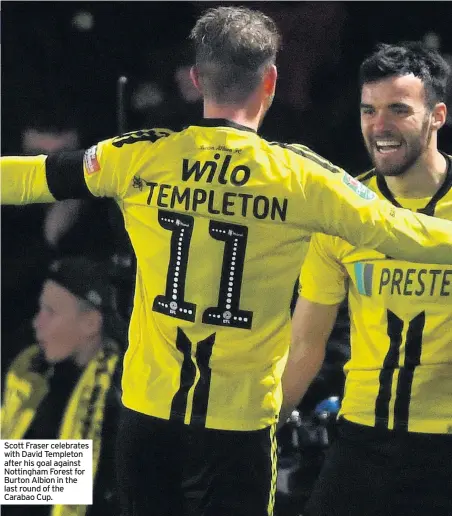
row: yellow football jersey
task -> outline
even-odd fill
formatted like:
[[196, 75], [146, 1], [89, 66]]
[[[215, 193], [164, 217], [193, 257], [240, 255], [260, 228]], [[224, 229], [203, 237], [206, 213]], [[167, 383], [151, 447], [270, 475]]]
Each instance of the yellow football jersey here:
[[[314, 235], [302, 270], [303, 296], [312, 301], [325, 304], [339, 303], [348, 294], [351, 328], [351, 358], [345, 366], [346, 378], [345, 393], [340, 413], [348, 420], [365, 425], [413, 432], [452, 433], [452, 266], [436, 264], [417, 264], [393, 259], [371, 250], [354, 247], [339, 238], [322, 235]], [[446, 219], [452, 220], [452, 160], [447, 156], [448, 164], [446, 180], [434, 196], [426, 199], [394, 199], [384, 180], [372, 171], [358, 178], [381, 197], [386, 198], [394, 204]]]
[[205, 120], [178, 133], [165, 129], [140, 130], [101, 142], [86, 151], [31, 158], [2, 158], [2, 200], [8, 203], [41, 202], [74, 197], [105, 196], [117, 199], [137, 258], [136, 288], [122, 383], [124, 404], [131, 409], [154, 416], [217, 429], [252, 430], [274, 424], [281, 406], [281, 378], [290, 343], [290, 301], [303, 256], [303, 242], [314, 230], [341, 236], [359, 245], [383, 247], [390, 254], [405, 253], [417, 260], [435, 253], [444, 262], [452, 253], [452, 230], [444, 221], [414, 216], [409, 210], [401, 210], [397, 217], [393, 205], [379, 201], [374, 193], [305, 147], [266, 142], [253, 130], [225, 120]]

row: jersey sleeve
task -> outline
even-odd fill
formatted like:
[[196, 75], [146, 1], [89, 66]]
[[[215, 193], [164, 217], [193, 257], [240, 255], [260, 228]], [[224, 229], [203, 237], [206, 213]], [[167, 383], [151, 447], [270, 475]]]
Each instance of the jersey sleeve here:
[[56, 200], [75, 199], [83, 199], [97, 197], [110, 197], [118, 199], [123, 196], [133, 175], [135, 148], [123, 147], [121, 138], [115, 138], [100, 142], [85, 151], [58, 152], [47, 156], [43, 155], [30, 157], [14, 156], [1, 158], [1, 194], [2, 204], [21, 204], [51, 202]]
[[334, 238], [323, 234], [315, 234], [311, 239], [310, 245], [301, 270], [300, 279], [300, 294], [310, 301], [323, 304], [330, 305], [337, 304], [343, 301], [347, 293], [347, 275], [345, 269], [336, 257], [334, 247]]
[[395, 207], [387, 201], [379, 199], [374, 192], [345, 172], [332, 173], [320, 167], [310, 167], [302, 177], [302, 181], [306, 206], [302, 223], [312, 231], [341, 237], [356, 247], [364, 247], [376, 250], [394, 258], [410, 261], [425, 263], [452, 264], [452, 222], [412, 212], [406, 209]]
[[91, 147], [85, 151], [83, 162], [83, 170], [85, 182], [91, 194], [97, 197], [112, 197], [117, 199], [122, 197], [130, 181], [130, 177], [133, 173], [133, 163], [134, 157], [133, 148], [127, 147], [119, 146], [116, 138], [103, 141]]
[[49, 188], [46, 175], [46, 155], [40, 155], [38, 156], [10, 156], [1, 158], [1, 200], [2, 204], [19, 205], [33, 203], [44, 203], [56, 201]]
[[172, 134], [171, 130], [164, 128], [153, 128], [134, 131], [103, 141], [89, 148], [85, 153], [83, 163], [84, 176], [85, 182], [91, 194], [97, 197], [112, 197], [118, 200], [124, 197], [138, 168], [143, 167], [150, 156], [148, 145], [152, 144], [152, 149], [157, 149], [161, 141]]

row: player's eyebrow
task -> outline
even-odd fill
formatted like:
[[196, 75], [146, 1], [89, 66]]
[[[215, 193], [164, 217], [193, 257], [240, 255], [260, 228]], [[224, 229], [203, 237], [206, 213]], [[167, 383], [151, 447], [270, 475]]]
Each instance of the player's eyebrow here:
[[[409, 110], [410, 106], [407, 104], [402, 102], [395, 102], [390, 104], [386, 107], [393, 108], [408, 108]], [[374, 108], [374, 106], [375, 105], [362, 102], [360, 104], [360, 108]]]
[[389, 107], [392, 108], [396, 107], [399, 108], [409, 108], [411, 107], [407, 104], [403, 102], [396, 102], [389, 104]]

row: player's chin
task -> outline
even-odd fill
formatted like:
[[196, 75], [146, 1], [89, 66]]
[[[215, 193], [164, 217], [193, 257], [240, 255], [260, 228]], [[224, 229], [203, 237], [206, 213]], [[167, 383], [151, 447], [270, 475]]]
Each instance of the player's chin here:
[[377, 164], [376, 167], [377, 171], [382, 175], [386, 177], [396, 177], [402, 175], [405, 171], [406, 169], [402, 166], [389, 166], [386, 164]]
[[385, 176], [398, 176], [404, 173], [406, 168], [405, 161], [402, 156], [387, 156], [383, 155], [377, 151], [373, 158], [373, 163], [375, 167], [379, 173]]

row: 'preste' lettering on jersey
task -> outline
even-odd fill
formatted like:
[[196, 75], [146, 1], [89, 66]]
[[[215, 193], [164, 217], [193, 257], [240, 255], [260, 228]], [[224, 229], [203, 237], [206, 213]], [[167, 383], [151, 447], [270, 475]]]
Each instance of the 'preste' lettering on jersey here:
[[385, 267], [381, 269], [378, 294], [389, 291], [390, 295], [409, 296], [423, 296], [421, 295], [446, 297], [452, 295], [452, 269], [442, 269], [423, 268], [419, 269], [415, 268], [391, 268]]

